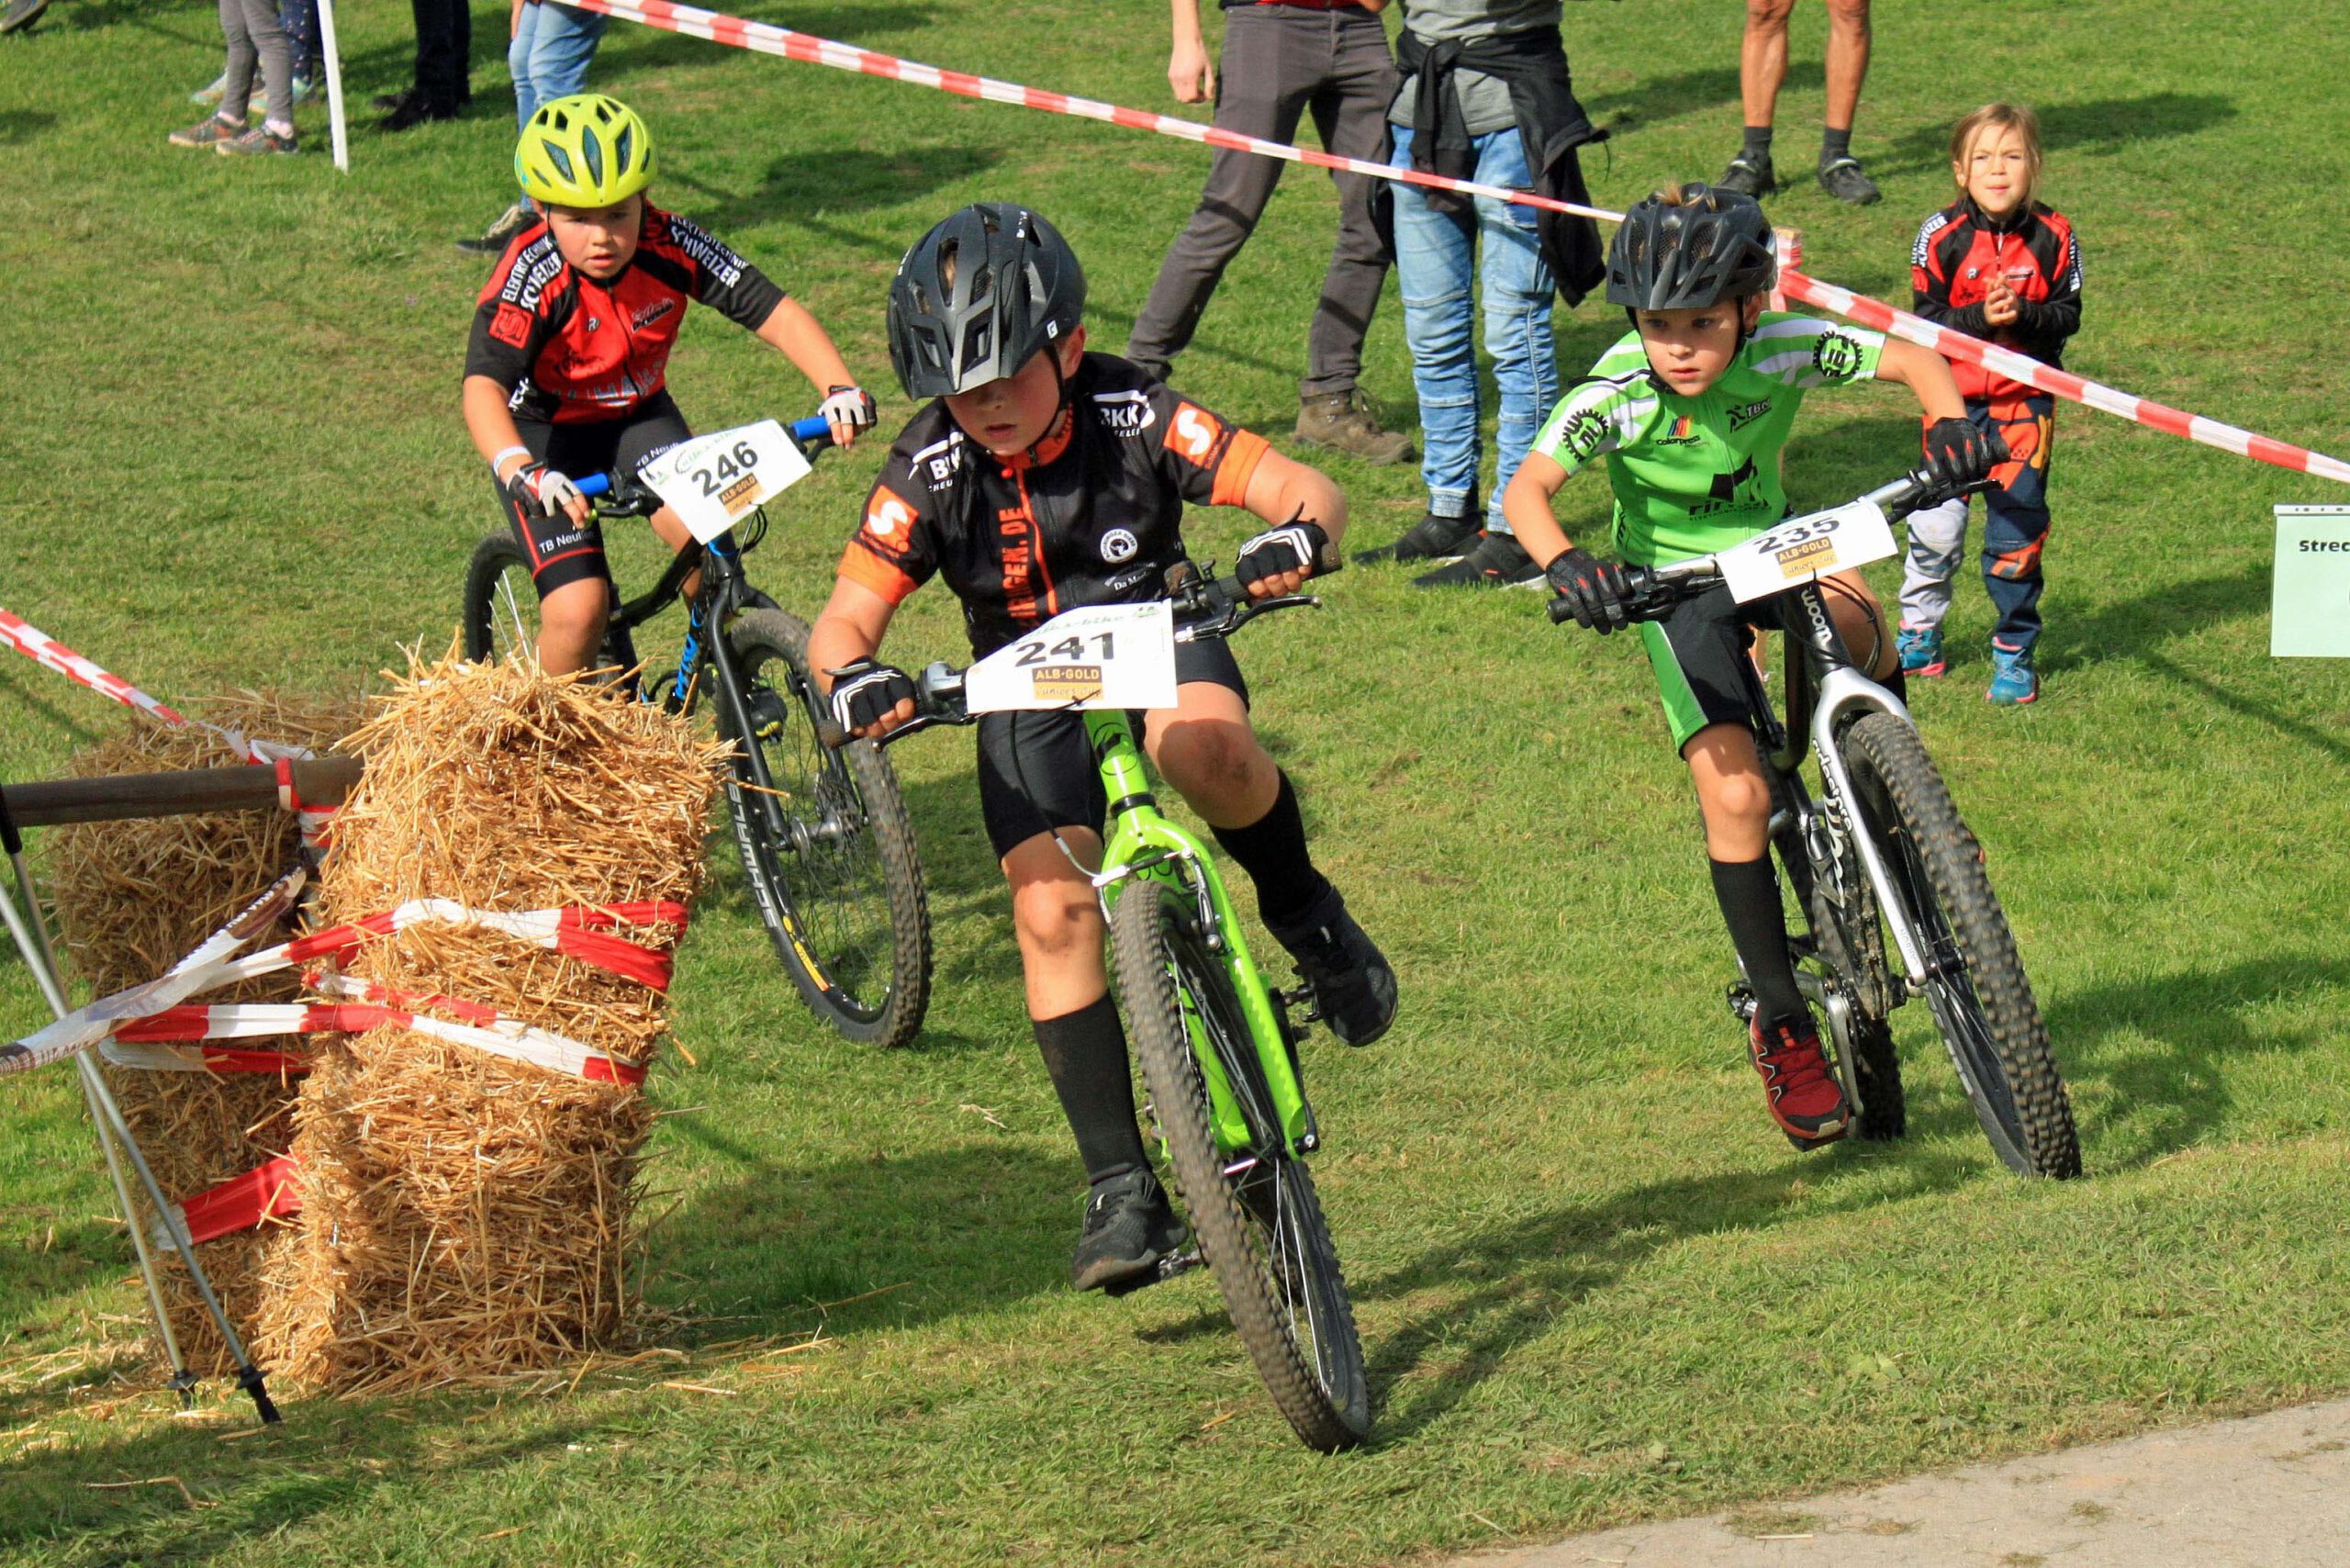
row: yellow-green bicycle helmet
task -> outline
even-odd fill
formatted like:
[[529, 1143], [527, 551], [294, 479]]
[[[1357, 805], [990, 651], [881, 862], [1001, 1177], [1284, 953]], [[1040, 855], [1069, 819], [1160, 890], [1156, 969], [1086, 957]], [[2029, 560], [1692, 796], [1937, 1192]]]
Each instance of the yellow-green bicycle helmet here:
[[522, 132], [515, 154], [515, 172], [524, 191], [541, 204], [586, 208], [608, 207], [643, 189], [652, 179], [655, 147], [649, 129], [634, 111], [608, 95], [583, 92], [540, 105]]

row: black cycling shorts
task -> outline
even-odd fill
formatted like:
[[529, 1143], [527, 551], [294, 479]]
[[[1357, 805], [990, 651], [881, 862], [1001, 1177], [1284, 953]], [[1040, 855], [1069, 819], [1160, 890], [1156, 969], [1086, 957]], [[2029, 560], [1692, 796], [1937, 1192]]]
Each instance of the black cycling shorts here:
[[[977, 768], [983, 819], [992, 848], [999, 861], [1019, 844], [1052, 829], [1080, 827], [1101, 832], [1108, 805], [1085, 734], [1083, 713], [1070, 710], [985, 713], [978, 723]], [[1210, 639], [1176, 644], [1177, 683], [1207, 682], [1227, 688], [1248, 703], [1248, 689], [1237, 664], [1223, 639]], [[1136, 711], [1129, 715], [1139, 744], [1146, 716]]]
[[[692, 434], [682, 415], [665, 389], [620, 420], [572, 423], [517, 420], [521, 443], [535, 459], [576, 480], [623, 467], [632, 473], [647, 460]], [[530, 563], [540, 599], [571, 583], [590, 578], [612, 581], [599, 523], [592, 517], [582, 526], [563, 513], [543, 517], [529, 514], [493, 480], [499, 505]]]
[[[1676, 749], [1683, 748], [1698, 731], [1718, 722], [1751, 726], [1751, 714], [1741, 664], [1750, 668], [1758, 630], [1786, 631], [1783, 614], [1796, 610], [1792, 598], [1781, 594], [1740, 605], [1726, 586], [1718, 583], [1702, 594], [1679, 603], [1662, 620], [1639, 622]], [[1833, 605], [1838, 588], [1822, 588]], [[1876, 610], [1881, 635], [1883, 610]]]

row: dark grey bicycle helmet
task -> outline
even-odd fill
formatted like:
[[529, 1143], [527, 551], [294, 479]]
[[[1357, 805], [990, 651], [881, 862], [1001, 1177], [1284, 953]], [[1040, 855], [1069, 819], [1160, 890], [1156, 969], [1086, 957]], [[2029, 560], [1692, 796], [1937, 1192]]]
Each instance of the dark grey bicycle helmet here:
[[1659, 192], [1631, 207], [1612, 240], [1607, 259], [1606, 300], [1635, 311], [1700, 308], [1767, 291], [1774, 281], [1776, 269], [1770, 226], [1758, 202], [1743, 194], [1694, 183], [1680, 187], [1680, 203], [1669, 204]]
[[967, 391], [1017, 371], [1035, 351], [1064, 340], [1080, 322], [1086, 297], [1084, 274], [1075, 255], [1056, 230], [1038, 215], [1014, 204], [984, 203], [964, 207], [934, 227], [904, 254], [891, 286], [887, 321], [893, 366], [908, 398], [918, 400]]

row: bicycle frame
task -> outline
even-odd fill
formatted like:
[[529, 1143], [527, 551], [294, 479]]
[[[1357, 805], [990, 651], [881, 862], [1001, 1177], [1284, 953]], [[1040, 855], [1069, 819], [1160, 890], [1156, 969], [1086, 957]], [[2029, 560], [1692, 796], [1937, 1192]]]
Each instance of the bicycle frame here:
[[[1313, 1117], [1286, 1047], [1287, 1025], [1275, 1010], [1270, 992], [1252, 957], [1221, 878], [1201, 841], [1159, 813], [1129, 720], [1121, 711], [1087, 711], [1085, 730], [1109, 801], [1102, 870], [1091, 879], [1106, 914], [1113, 899], [1137, 880], [1160, 883], [1196, 900], [1207, 946], [1224, 964], [1248, 1024], [1272, 1105], [1292, 1152], [1301, 1156], [1319, 1147]], [[1229, 1154], [1248, 1147], [1247, 1121], [1216, 1054], [1194, 1038], [1193, 1050], [1206, 1085], [1212, 1119], [1220, 1148]]]

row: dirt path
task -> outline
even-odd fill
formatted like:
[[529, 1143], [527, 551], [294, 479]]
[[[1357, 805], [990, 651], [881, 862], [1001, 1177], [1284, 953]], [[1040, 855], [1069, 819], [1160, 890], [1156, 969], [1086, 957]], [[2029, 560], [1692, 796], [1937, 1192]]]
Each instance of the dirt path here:
[[2350, 1562], [2350, 1401], [2341, 1401], [1805, 1499], [1781, 1506], [1574, 1537], [1554, 1545], [1460, 1558], [1446, 1568], [1584, 1568], [1591, 1563], [1648, 1568], [2340, 1568]]

